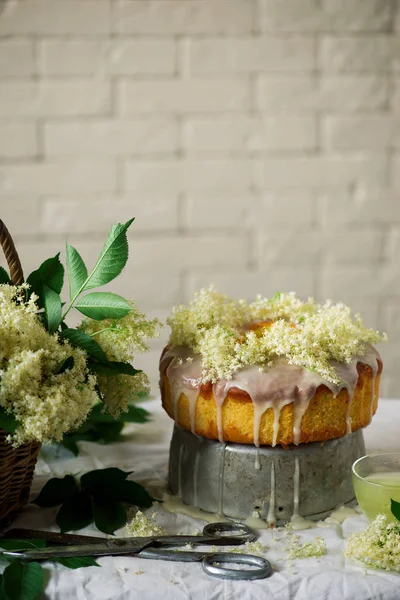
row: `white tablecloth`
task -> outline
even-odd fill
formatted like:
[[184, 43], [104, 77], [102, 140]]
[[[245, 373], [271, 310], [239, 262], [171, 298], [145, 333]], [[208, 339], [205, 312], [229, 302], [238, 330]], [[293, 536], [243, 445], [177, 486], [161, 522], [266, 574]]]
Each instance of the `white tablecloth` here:
[[[302, 541], [312, 540], [318, 535], [326, 539], [327, 553], [323, 558], [300, 559], [291, 564], [286, 560], [286, 555], [279, 544], [273, 543], [272, 536], [284, 537], [284, 532], [272, 533], [268, 530], [261, 531], [259, 540], [266, 546], [266, 554], [274, 568], [273, 575], [267, 579], [250, 582], [215, 579], [206, 575], [199, 564], [166, 562], [129, 557], [104, 557], [99, 559], [102, 568], [92, 567], [71, 571], [59, 565], [46, 564], [48, 581], [43, 598], [67, 600], [177, 599], [210, 600], [214, 599], [267, 600], [400, 600], [400, 575], [363, 568], [344, 558], [345, 540], [351, 532], [365, 529], [367, 522], [364, 516], [351, 516], [342, 524], [299, 532]], [[152, 423], [130, 427], [123, 441], [109, 446], [84, 442], [80, 443], [81, 453], [77, 459], [64, 449], [57, 452], [52, 448], [42, 449], [32, 489], [32, 496], [36, 495], [48, 478], [69, 473], [81, 473], [92, 469], [116, 466], [124, 470], [134, 471], [134, 479], [143, 483], [157, 496], [166, 488], [168, 446], [173, 422], [161, 411], [159, 398], [147, 403], [153, 415]], [[382, 400], [371, 425], [364, 431], [368, 451], [400, 451], [400, 400]], [[201, 530], [206, 522], [186, 516], [167, 513], [160, 504], [148, 512], [157, 511], [157, 521], [170, 532], [189, 533]], [[57, 509], [40, 509], [33, 505], [28, 505], [13, 526], [55, 530], [54, 519]], [[93, 527], [81, 531], [90, 535], [97, 530]]]

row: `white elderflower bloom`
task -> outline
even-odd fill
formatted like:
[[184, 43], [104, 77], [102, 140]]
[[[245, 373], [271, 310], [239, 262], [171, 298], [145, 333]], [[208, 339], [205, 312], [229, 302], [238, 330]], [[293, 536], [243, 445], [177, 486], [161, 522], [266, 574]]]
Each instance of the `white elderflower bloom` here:
[[[61, 440], [65, 432], [80, 425], [98, 399], [95, 389], [96, 379], [88, 373], [86, 365], [86, 354], [81, 350], [73, 347], [67, 342], [60, 343], [57, 334], [50, 335], [41, 323], [33, 294], [26, 304], [21, 300], [28, 286], [0, 285], [0, 406], [8, 413], [13, 415], [20, 423], [16, 433], [8, 438], [15, 446], [31, 441], [48, 442]], [[71, 368], [59, 372], [67, 358], [72, 358], [73, 362]]]
[[289, 536], [289, 543], [287, 547], [288, 555], [288, 559], [291, 560], [299, 558], [320, 557], [326, 554], [326, 545], [325, 541], [321, 538], [317, 536], [313, 541], [300, 544], [300, 536], [296, 535]]
[[138, 510], [135, 515], [131, 522], [126, 525], [126, 529], [129, 535], [135, 537], [150, 537], [162, 535], [166, 535], [168, 533], [161, 526], [157, 525], [155, 521], [157, 516], [155, 512], [149, 517], [145, 515], [142, 511]]
[[311, 298], [303, 303], [293, 292], [278, 294], [272, 299], [258, 297], [255, 302], [249, 304], [242, 300], [237, 301], [219, 293], [212, 287], [199, 291], [189, 306], [176, 306], [167, 322], [171, 328], [170, 345], [186, 346], [202, 356], [203, 381], [215, 381], [220, 378], [231, 379], [235, 371], [248, 365], [257, 365], [261, 370], [271, 367], [276, 359], [284, 356], [290, 364], [301, 366], [316, 372], [328, 381], [338, 384], [340, 380], [331, 361], [349, 363], [353, 357], [364, 353], [368, 345], [385, 340], [386, 336], [370, 329], [365, 328], [359, 315], [352, 316], [350, 308], [341, 303], [333, 304], [330, 300], [321, 306]]
[[391, 571], [400, 572], [400, 523], [390, 522], [386, 515], [381, 514], [377, 516], [364, 532], [352, 534], [348, 540], [345, 552], [346, 556], [362, 562], [369, 567]]
[[[161, 323], [158, 319], [148, 320], [145, 315], [136, 309], [135, 304], [131, 303], [133, 310], [126, 316], [118, 320], [107, 319], [103, 320], [84, 319], [80, 327], [84, 332], [90, 335], [97, 341], [105, 352], [108, 360], [120, 362], [133, 362], [136, 350], [143, 352], [148, 351], [147, 339], [158, 336]], [[121, 375], [110, 377], [97, 374], [97, 381], [106, 410], [116, 418], [123, 412], [127, 411], [131, 402], [138, 399], [141, 394], [149, 392], [150, 388], [148, 377], [144, 372], [140, 371], [135, 375]]]

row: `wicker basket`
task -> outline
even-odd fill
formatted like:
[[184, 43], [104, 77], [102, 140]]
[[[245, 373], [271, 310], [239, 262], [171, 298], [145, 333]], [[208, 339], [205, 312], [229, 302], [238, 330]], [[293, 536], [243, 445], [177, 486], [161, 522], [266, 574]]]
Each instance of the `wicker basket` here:
[[[0, 428], [0, 531], [10, 524], [29, 499], [29, 492], [37, 459], [41, 444], [33, 442], [14, 449], [6, 440], [8, 433]], [[11, 280], [14, 285], [21, 285], [24, 279], [20, 261], [10, 234], [2, 221], [0, 219], [0, 243], [5, 255], [10, 271]]]

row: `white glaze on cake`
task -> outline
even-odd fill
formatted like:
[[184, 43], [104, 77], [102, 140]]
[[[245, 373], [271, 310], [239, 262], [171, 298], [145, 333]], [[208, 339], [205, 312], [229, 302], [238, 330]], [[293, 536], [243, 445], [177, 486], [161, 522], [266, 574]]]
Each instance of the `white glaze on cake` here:
[[179, 450], [178, 472], [178, 494], [179, 498], [182, 498], [182, 491], [183, 493], [182, 484], [183, 484], [182, 479], [182, 470], [183, 458], [185, 449], [183, 445], [182, 445]]
[[200, 460], [200, 455], [198, 447], [196, 450], [196, 454], [194, 466], [193, 477], [193, 497], [194, 495], [193, 503], [196, 508], [198, 505], [198, 475]]
[[[293, 403], [294, 416], [293, 429], [293, 441], [296, 445], [300, 444], [302, 419], [318, 387], [324, 385], [329, 388], [335, 398], [343, 388], [347, 390], [348, 398], [346, 417], [346, 430], [348, 434], [352, 432], [351, 417], [351, 407], [358, 378], [357, 363], [367, 364], [372, 369], [370, 413], [372, 419], [374, 396], [374, 383], [378, 368], [379, 353], [370, 345], [363, 356], [355, 356], [349, 364], [331, 361], [341, 381], [339, 384], [332, 384], [317, 373], [296, 365], [291, 365], [283, 358], [278, 358], [273, 367], [263, 371], [257, 366], [250, 366], [235, 372], [231, 380], [222, 379], [213, 384], [213, 393], [217, 410], [218, 439], [223, 444], [222, 406], [230, 390], [234, 388], [247, 392], [254, 405], [254, 444], [259, 447], [259, 435], [261, 419], [265, 411], [272, 407], [274, 413], [273, 438], [272, 446], [276, 446], [281, 410], [285, 405]], [[178, 402], [182, 393], [188, 398], [189, 404], [191, 432], [195, 434], [196, 422], [196, 404], [201, 385], [201, 356], [192, 354], [188, 348], [174, 347], [167, 350], [162, 357], [160, 365], [161, 374], [165, 372], [169, 382], [175, 420], [178, 412]]]
[[276, 486], [275, 465], [273, 460], [271, 465], [270, 484], [270, 492], [269, 507], [267, 517], [267, 522], [269, 526], [274, 527], [276, 524]]
[[191, 432], [195, 434], [195, 420], [196, 404], [201, 384], [201, 362], [200, 357], [193, 355], [188, 348], [181, 347], [168, 350], [161, 359], [160, 368], [162, 373], [165, 368], [170, 387], [174, 410], [174, 419], [177, 420], [178, 400], [183, 392], [188, 399], [189, 404]]
[[219, 470], [219, 495], [218, 505], [219, 507], [218, 514], [224, 515], [223, 508], [224, 482], [225, 484], [225, 458], [226, 444], [223, 442], [221, 450]]

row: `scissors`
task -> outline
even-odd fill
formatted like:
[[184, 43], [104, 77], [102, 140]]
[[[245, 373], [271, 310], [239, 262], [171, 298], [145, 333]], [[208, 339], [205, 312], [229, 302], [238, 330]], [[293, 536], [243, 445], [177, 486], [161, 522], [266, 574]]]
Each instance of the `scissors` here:
[[[167, 548], [189, 544], [194, 546], [209, 545], [238, 545], [255, 540], [257, 536], [254, 531], [247, 526], [239, 523], [222, 522], [205, 525], [202, 535], [174, 535], [143, 537], [119, 538], [114, 539], [30, 530], [16, 529], [8, 531], [4, 538], [41, 539], [61, 545], [30, 549], [0, 552], [4, 557], [17, 558], [27, 561], [41, 561], [67, 557], [121, 555], [136, 555], [141, 558], [188, 562], [201, 562], [204, 571], [209, 575], [225, 579], [244, 580], [252, 580], [265, 578], [272, 574], [272, 567], [267, 559], [254, 555], [229, 552], [215, 552], [175, 550]], [[228, 568], [227, 564], [239, 565], [243, 568]]]

